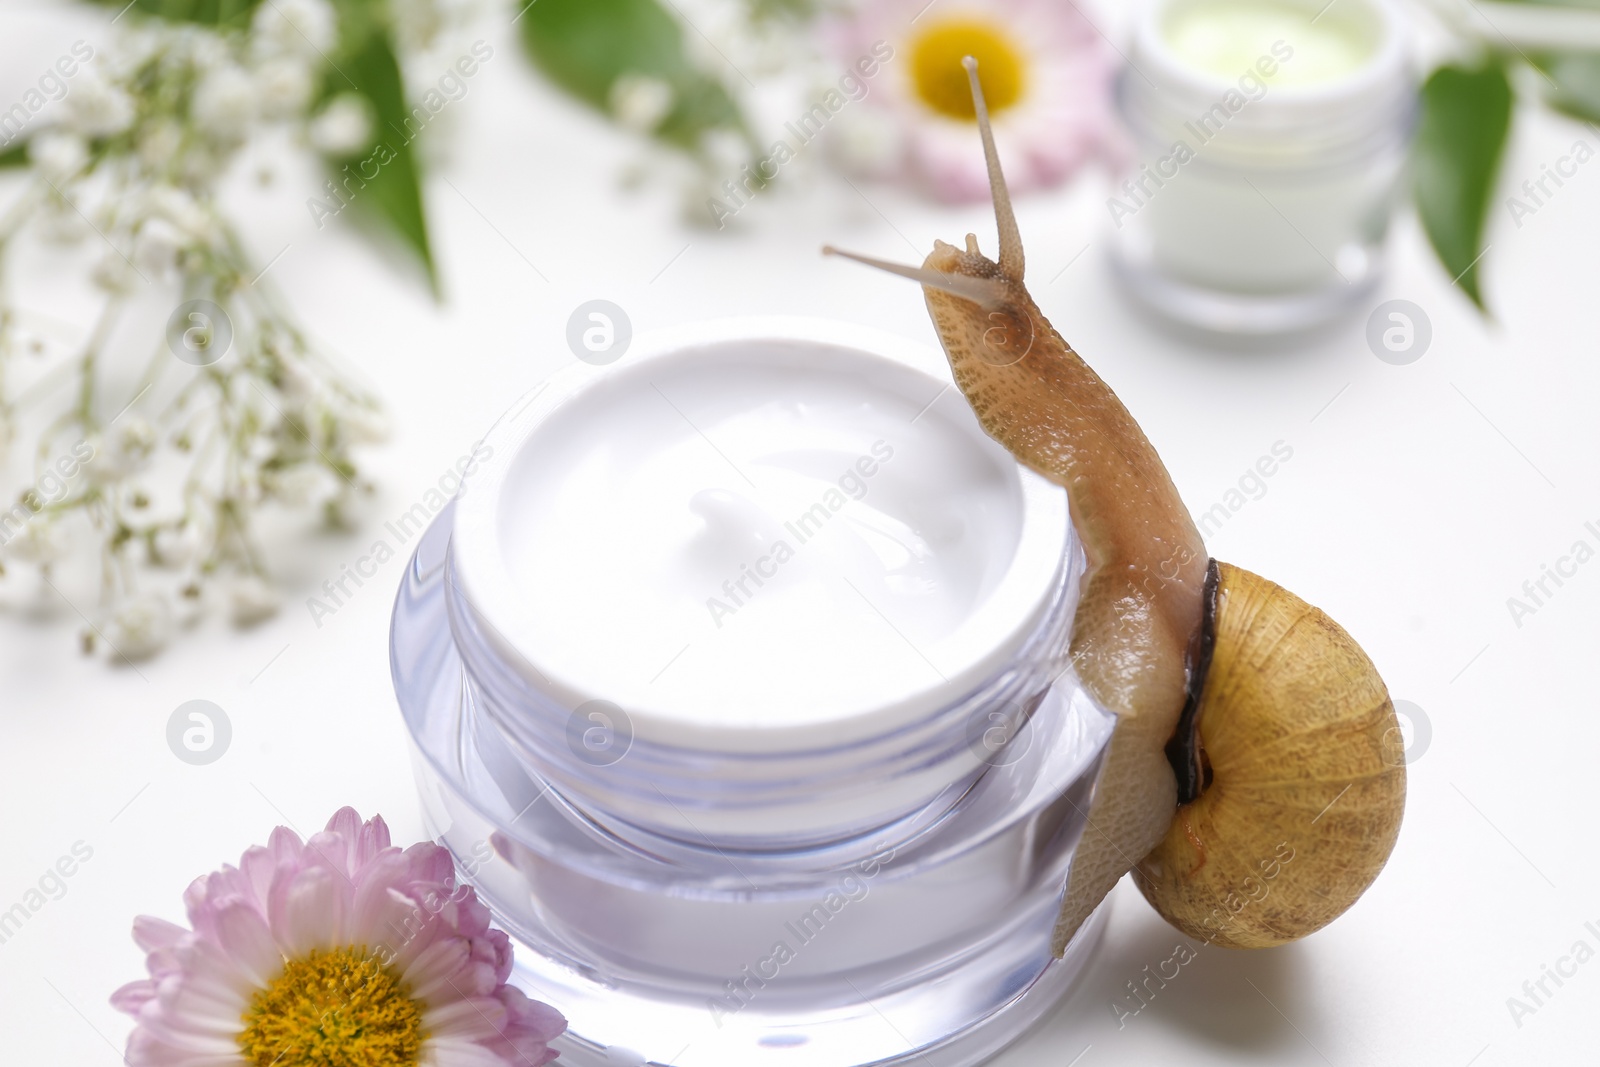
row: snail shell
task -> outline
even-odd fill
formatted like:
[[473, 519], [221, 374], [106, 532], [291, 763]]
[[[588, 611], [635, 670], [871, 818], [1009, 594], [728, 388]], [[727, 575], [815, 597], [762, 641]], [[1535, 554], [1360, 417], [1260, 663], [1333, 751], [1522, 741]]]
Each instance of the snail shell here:
[[1072, 862], [1051, 944], [1058, 957], [1108, 892], [1130, 870], [1155, 909], [1183, 931], [1219, 944], [1265, 947], [1306, 935], [1340, 915], [1372, 883], [1395, 843], [1404, 803], [1404, 762], [1391, 757], [1399, 729], [1381, 677], [1354, 641], [1328, 617], [1271, 582], [1211, 559], [1159, 456], [1120, 400], [1045, 319], [1023, 284], [1024, 254], [972, 58], [966, 64], [991, 182], [999, 239], [998, 259], [986, 259], [969, 233], [964, 249], [939, 241], [920, 268], [838, 253], [919, 282], [955, 379], [985, 431], [1026, 466], [1062, 486], [1088, 563], [1072, 628], [1071, 665], [1087, 689], [1117, 718]]
[[1266, 947], [1290, 941], [1325, 926], [1354, 903], [1381, 870], [1398, 836], [1406, 784], [1395, 711], [1377, 671], [1357, 643], [1327, 615], [1275, 583], [1231, 565], [1212, 562], [1208, 578], [1204, 632], [1189, 699], [1168, 752], [1178, 773], [1180, 805], [1163, 840], [1135, 868], [1135, 880], [1147, 900], [1173, 925], [1193, 937], [1229, 947]]

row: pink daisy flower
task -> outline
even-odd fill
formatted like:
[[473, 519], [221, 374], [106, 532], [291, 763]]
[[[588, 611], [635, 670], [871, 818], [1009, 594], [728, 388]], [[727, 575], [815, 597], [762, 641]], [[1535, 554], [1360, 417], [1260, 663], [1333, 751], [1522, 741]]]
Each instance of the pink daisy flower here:
[[844, 109], [838, 120], [843, 129], [833, 144], [848, 166], [871, 176], [919, 182], [938, 198], [949, 201], [988, 200], [989, 190], [983, 155], [975, 149], [975, 118], [962, 57], [975, 56], [996, 135], [1006, 161], [1007, 178], [1013, 193], [1060, 184], [1088, 159], [1115, 151], [1111, 96], [1114, 52], [1072, 0], [860, 0], [853, 15], [835, 25], [830, 36], [835, 61], [854, 70], [861, 57], [882, 56], [884, 43], [894, 52], [871, 79], [865, 99]]
[[508, 936], [490, 927], [490, 914], [468, 885], [456, 885], [450, 854], [433, 843], [394, 848], [381, 817], [366, 822], [346, 806], [306, 843], [284, 826], [273, 831], [266, 846], [248, 849], [237, 867], [229, 866], [195, 880], [184, 896], [192, 930], [148, 915], [134, 920], [134, 940], [146, 953], [149, 978], [127, 984], [113, 995], [112, 1004], [137, 1019], [125, 1056], [130, 1067], [539, 1067], [557, 1056], [546, 1044], [566, 1029], [562, 1015], [506, 984], [513, 958]]

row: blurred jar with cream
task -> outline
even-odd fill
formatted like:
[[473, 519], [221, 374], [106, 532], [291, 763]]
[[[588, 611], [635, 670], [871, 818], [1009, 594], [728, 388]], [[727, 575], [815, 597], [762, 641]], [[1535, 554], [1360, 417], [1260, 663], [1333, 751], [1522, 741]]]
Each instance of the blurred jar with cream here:
[[1115, 233], [1112, 258], [1117, 276], [1137, 303], [1171, 321], [1216, 334], [1269, 336], [1310, 329], [1332, 320], [1368, 295], [1380, 277], [1389, 218], [1397, 196], [1416, 108], [1404, 20], [1391, 0], [1153, 0], [1139, 14], [1128, 59], [1117, 84], [1117, 106], [1134, 150], [1128, 169], [1117, 180], [1106, 205]]

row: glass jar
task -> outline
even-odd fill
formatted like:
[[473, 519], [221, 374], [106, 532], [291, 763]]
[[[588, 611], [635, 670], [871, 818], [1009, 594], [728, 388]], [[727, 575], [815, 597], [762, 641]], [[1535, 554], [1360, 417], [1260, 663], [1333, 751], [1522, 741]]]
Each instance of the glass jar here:
[[[411, 737], [426, 823], [516, 942], [516, 982], [569, 1017], [562, 1062], [708, 1067], [910, 1064], [963, 1067], [991, 1056], [1049, 1010], [1073, 983], [1102, 925], [1088, 922], [1060, 960], [1050, 956], [1050, 934], [1113, 719], [1084, 692], [1065, 657], [1084, 562], [1059, 490], [1018, 466], [982, 434], [933, 353], [909, 343], [843, 326], [797, 320], [756, 320], [694, 327], [638, 340], [620, 364], [566, 370], [514, 407], [484, 440], [489, 457], [420, 541], [396, 601], [390, 647], [395, 688]], [[1011, 556], [954, 631], [964, 645], [930, 652], [946, 682], [823, 718], [821, 727], [770, 729], [761, 721], [685, 731], [667, 702], [651, 708], [642, 689], [625, 707], [584, 691], [581, 670], [565, 671], [512, 615], [523, 591], [489, 559], [518, 539], [530, 499], [519, 470], [565, 461], [549, 434], [617, 410], [631, 382], [665, 390], [690, 422], [702, 415], [675, 382], [706, 371], [723, 380], [778, 364], [860, 389], [879, 416], [919, 421], [939, 442], [992, 465], [1011, 513], [998, 516]], [[806, 391], [802, 377], [784, 387], [783, 403]], [[748, 391], [752, 406], [776, 399]]]
[[1321, 326], [1364, 300], [1381, 277], [1385, 240], [1403, 169], [1416, 104], [1404, 23], [1392, 0], [1156, 0], [1142, 10], [1116, 91], [1117, 108], [1133, 144], [1134, 162], [1106, 204], [1115, 229], [1111, 263], [1134, 301], [1174, 323], [1224, 335], [1274, 335]]

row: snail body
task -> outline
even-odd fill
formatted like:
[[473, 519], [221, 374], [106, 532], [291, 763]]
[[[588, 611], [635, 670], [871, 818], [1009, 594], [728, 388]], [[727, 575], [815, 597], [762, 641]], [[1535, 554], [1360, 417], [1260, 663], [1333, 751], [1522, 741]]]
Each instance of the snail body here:
[[1057, 956], [1117, 881], [1131, 870], [1147, 901], [1180, 930], [1213, 943], [1249, 948], [1283, 943], [1317, 930], [1353, 904], [1381, 870], [1396, 840], [1404, 804], [1405, 773], [1392, 748], [1399, 729], [1382, 679], [1358, 645], [1327, 616], [1268, 580], [1212, 560], [1163, 463], [1125, 406], [1042, 315], [1023, 283], [1024, 255], [972, 59], [966, 62], [990, 177], [999, 235], [998, 259], [985, 258], [971, 233], [962, 249], [939, 240], [920, 268], [838, 253], [919, 282], [956, 381], [986, 432], [1029, 468], [1064, 488], [1087, 562], [1069, 650], [1073, 670], [1116, 720], [1051, 940]]

